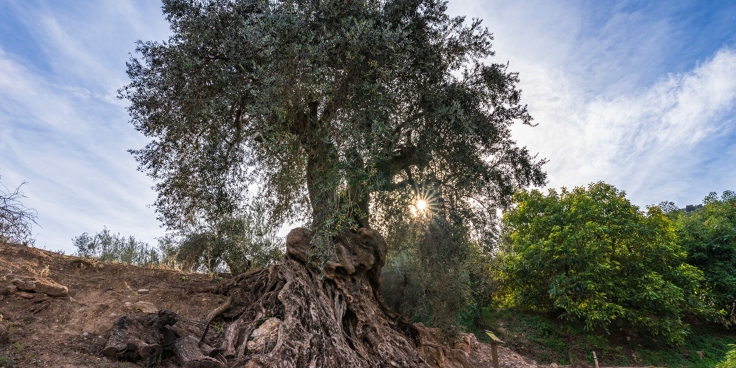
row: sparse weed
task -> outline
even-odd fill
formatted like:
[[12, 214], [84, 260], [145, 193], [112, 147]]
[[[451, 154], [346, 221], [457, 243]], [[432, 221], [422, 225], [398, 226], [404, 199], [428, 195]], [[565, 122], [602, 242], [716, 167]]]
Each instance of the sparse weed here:
[[39, 276], [44, 277], [48, 277], [50, 273], [49, 265], [47, 265], [40, 271], [39, 272]]
[[125, 287], [130, 291], [137, 295], [138, 295], [137, 291], [130, 287], [127, 283], [128, 282], [124, 282]]
[[17, 354], [21, 354], [23, 353], [25, 349], [25, 345], [21, 343], [16, 341], [17, 342], [12, 343], [13, 348], [15, 349]]

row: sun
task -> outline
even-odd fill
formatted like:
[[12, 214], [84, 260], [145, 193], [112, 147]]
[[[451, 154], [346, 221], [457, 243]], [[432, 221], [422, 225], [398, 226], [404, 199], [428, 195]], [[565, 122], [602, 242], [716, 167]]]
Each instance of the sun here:
[[415, 189], [414, 200], [410, 207], [411, 215], [421, 217], [433, 216], [437, 209], [437, 200], [435, 192], [425, 187], [418, 187]]

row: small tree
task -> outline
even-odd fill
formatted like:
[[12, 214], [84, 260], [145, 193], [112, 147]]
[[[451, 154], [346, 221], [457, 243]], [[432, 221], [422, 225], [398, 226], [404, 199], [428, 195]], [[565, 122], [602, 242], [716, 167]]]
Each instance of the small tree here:
[[703, 203], [697, 211], [676, 213], [676, 230], [680, 244], [687, 253], [687, 262], [692, 265], [702, 270], [708, 283], [711, 287], [718, 307], [730, 312], [729, 319], [730, 324], [735, 324], [734, 307], [736, 303], [736, 192], [726, 191], [719, 197], [715, 192], [711, 193], [704, 199]]
[[24, 182], [13, 190], [9, 190], [6, 186], [2, 185], [0, 189], [0, 242], [5, 243], [15, 243], [34, 246], [35, 242], [32, 231], [32, 224], [38, 225], [36, 211], [26, 207], [19, 201], [26, 197], [20, 188], [26, 183]]
[[515, 307], [548, 312], [559, 312], [564, 318], [583, 321], [587, 329], [617, 327], [632, 327], [679, 342], [683, 341], [688, 328], [681, 320], [682, 313], [705, 313], [709, 311], [703, 274], [697, 268], [685, 263], [686, 254], [677, 243], [672, 223], [658, 207], [651, 207], [645, 214], [625, 198], [626, 193], [600, 181], [585, 188], [579, 187], [569, 191], [563, 188], [559, 193], [553, 189], [546, 195], [536, 190], [519, 192], [515, 197], [516, 206], [504, 216], [504, 224], [510, 242], [503, 252], [504, 268], [501, 274], [506, 302]]

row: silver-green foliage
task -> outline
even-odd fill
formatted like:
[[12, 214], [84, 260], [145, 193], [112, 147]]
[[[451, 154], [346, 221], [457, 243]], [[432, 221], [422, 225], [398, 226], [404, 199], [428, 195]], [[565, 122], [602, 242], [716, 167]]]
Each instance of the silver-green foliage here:
[[156, 180], [156, 208], [167, 228], [182, 231], [202, 222], [212, 226], [236, 214], [256, 197], [264, 201], [270, 223], [275, 227], [289, 220], [311, 219], [318, 244], [328, 244], [331, 236], [350, 228], [382, 222], [422, 186], [432, 186], [443, 200], [441, 207], [458, 215], [476, 233], [492, 229], [494, 209], [507, 204], [515, 188], [544, 183], [542, 164], [512, 140], [510, 126], [515, 122], [530, 124], [532, 120], [521, 100], [517, 74], [507, 70], [507, 64], [488, 64], [484, 61], [491, 56], [491, 33], [477, 20], [466, 22], [464, 17], [449, 17], [445, 1], [433, 0], [204, 0], [164, 0], [163, 9], [174, 33], [166, 42], [141, 42], [138, 46], [139, 59], [133, 58], [127, 65], [131, 83], [120, 90], [120, 97], [130, 101], [129, 114], [136, 129], [152, 140], [144, 148], [132, 151], [143, 170]]
[[267, 266], [280, 259], [283, 253], [283, 240], [276, 235], [276, 230], [267, 223], [262, 206], [254, 205], [234, 216], [226, 217], [213, 224], [209, 223], [197, 228], [193, 228], [186, 232], [172, 233], [158, 239], [158, 244], [154, 247], [131, 236], [126, 237], [113, 233], [106, 229], [92, 236], [86, 233], [72, 239], [78, 256], [95, 259], [106, 262], [116, 262], [142, 266], [161, 265], [171, 268], [182, 268], [186, 270], [214, 273], [220, 271], [229, 271], [233, 273], [245, 272], [252, 267], [262, 267]]
[[90, 235], [86, 232], [72, 239], [73, 244], [77, 250], [76, 255], [82, 257], [96, 259], [105, 262], [116, 262], [134, 265], [144, 266], [149, 265], [158, 265], [161, 261], [165, 259], [159, 249], [153, 247], [142, 241], [136, 240], [134, 236], [125, 237], [111, 232], [106, 227], [102, 231], [94, 235]]
[[177, 259], [186, 269], [214, 271], [224, 267], [233, 273], [241, 273], [249, 269], [267, 266], [279, 260], [283, 253], [283, 240], [276, 235], [276, 229], [269, 224], [264, 216], [265, 209], [261, 206], [255, 205], [235, 216], [229, 216], [220, 220], [189, 232], [184, 235], [178, 250]]

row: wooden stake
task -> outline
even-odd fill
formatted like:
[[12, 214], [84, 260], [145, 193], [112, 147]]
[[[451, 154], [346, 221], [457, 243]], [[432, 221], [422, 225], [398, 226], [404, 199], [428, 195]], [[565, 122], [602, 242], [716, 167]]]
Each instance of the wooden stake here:
[[497, 337], [492, 332], [487, 330], [486, 332], [488, 336], [489, 336], [491, 340], [492, 354], [493, 368], [499, 368], [499, 365], [497, 353], [497, 343], [502, 343], [502, 341]]
[[499, 368], [499, 365], [497, 353], [497, 345], [496, 341], [492, 340], [491, 343], [492, 350], [492, 354], [493, 368]]
[[595, 368], [599, 368], [599, 365], [597, 357], [595, 352], [593, 350], [593, 355], [595, 366]]

